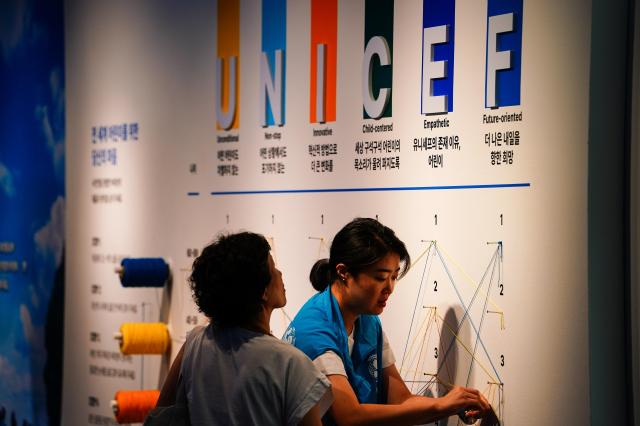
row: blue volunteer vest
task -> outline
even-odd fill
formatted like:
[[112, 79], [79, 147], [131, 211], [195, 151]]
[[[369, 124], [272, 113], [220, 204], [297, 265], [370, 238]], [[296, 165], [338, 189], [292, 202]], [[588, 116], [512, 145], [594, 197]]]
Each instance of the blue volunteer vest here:
[[354, 344], [351, 357], [348, 348], [348, 337], [338, 303], [331, 293], [331, 285], [323, 291], [315, 295], [305, 303], [293, 320], [284, 334], [283, 339], [288, 341], [306, 354], [312, 360], [327, 351], [333, 351], [342, 359], [348, 379], [360, 403], [374, 403], [383, 404], [387, 402], [382, 377], [382, 330], [379, 318], [375, 315], [360, 315], [356, 321], [354, 331]]

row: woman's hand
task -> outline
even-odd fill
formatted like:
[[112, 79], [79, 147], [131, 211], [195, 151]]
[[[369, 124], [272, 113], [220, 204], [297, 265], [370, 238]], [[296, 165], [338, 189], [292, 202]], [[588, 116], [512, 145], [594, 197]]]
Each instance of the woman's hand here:
[[469, 419], [476, 419], [484, 417], [485, 414], [491, 410], [491, 406], [480, 392], [475, 389], [458, 386], [454, 386], [444, 397], [440, 398], [440, 402], [442, 405], [442, 410], [450, 414], [462, 414]]
[[500, 421], [497, 416], [494, 410], [490, 409], [483, 417], [480, 424], [482, 426], [498, 426], [500, 425]]

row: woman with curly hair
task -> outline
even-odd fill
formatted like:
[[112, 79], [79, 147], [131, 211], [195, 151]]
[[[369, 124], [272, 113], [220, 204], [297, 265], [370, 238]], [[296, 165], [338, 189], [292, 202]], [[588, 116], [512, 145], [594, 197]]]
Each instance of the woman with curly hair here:
[[195, 328], [189, 335], [172, 366], [158, 401], [158, 407], [172, 405], [176, 400], [176, 393], [183, 389], [192, 425], [247, 425], [251, 424], [272, 425], [319, 425], [322, 414], [317, 402], [331, 394], [328, 380], [313, 365], [309, 358], [296, 348], [272, 336], [269, 327], [272, 311], [286, 305], [286, 296], [281, 272], [276, 268], [266, 238], [257, 234], [245, 232], [221, 236], [205, 248], [200, 256], [194, 261], [190, 284], [196, 305], [211, 320], [208, 326]]

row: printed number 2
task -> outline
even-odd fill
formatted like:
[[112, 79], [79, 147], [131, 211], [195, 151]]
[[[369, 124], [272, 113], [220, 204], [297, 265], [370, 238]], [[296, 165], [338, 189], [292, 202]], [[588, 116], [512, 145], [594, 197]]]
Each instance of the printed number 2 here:
[[504, 285], [502, 284], [499, 285], [500, 291], [499, 295], [500, 294], [502, 297], [504, 294]]
[[437, 281], [434, 280], [434, 290], [432, 291], [436, 292], [438, 291], [437, 286], [438, 285]]

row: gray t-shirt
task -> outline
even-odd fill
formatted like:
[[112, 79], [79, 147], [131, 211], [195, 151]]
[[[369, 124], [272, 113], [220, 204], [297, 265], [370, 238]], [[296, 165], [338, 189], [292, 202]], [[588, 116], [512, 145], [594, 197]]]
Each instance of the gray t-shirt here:
[[191, 423], [197, 425], [297, 425], [304, 416], [329, 390], [330, 382], [314, 366], [307, 356], [293, 346], [274, 337], [240, 328], [216, 329], [212, 325], [195, 328], [187, 339], [181, 371], [189, 408]]

